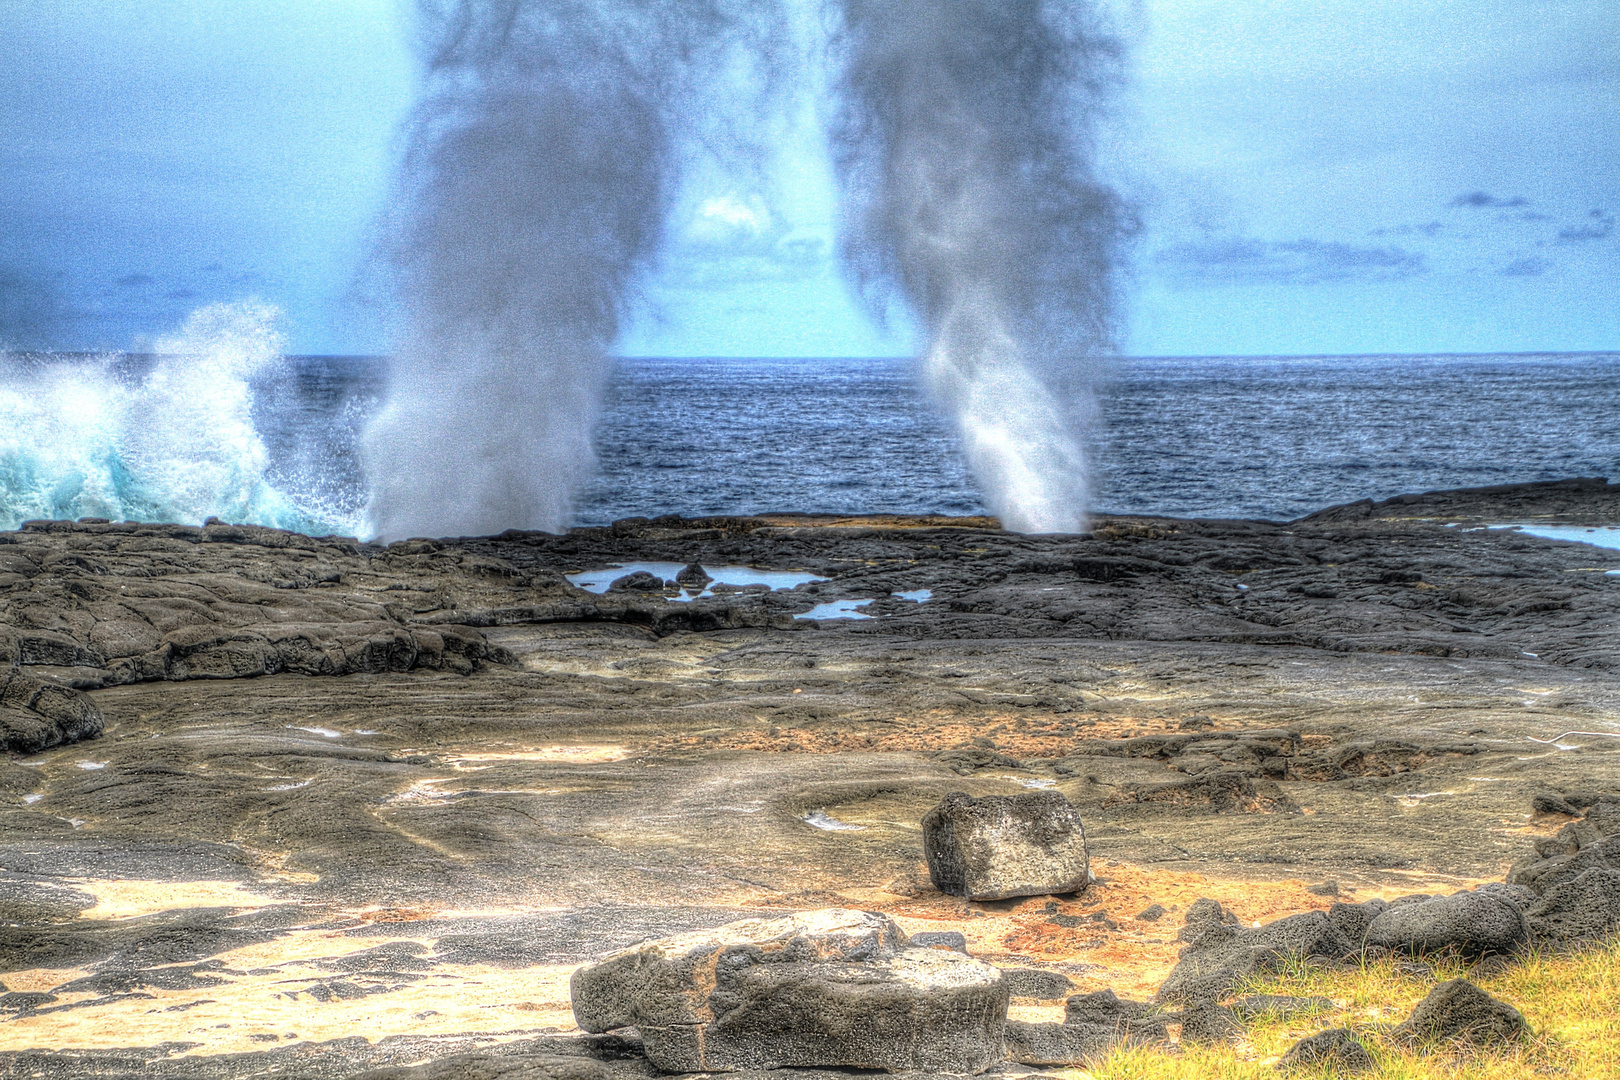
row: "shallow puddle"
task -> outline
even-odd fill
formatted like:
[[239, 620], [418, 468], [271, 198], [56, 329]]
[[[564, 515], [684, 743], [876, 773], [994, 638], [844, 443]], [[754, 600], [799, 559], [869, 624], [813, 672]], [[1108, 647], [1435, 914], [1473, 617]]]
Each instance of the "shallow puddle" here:
[[1583, 543], [1605, 548], [1620, 550], [1620, 526], [1592, 526], [1506, 523], [1487, 525], [1489, 529], [1509, 529], [1544, 538], [1570, 542]]
[[[823, 577], [803, 571], [766, 570], [739, 566], [703, 566], [704, 571], [712, 578], [701, 590], [683, 589], [681, 595], [668, 598], [678, 602], [688, 602], [694, 599], [715, 596], [715, 586], [746, 587], [750, 585], [766, 585], [772, 590], [793, 589], [799, 585], [828, 580]], [[628, 562], [617, 566], [566, 575], [569, 582], [586, 591], [604, 595], [613, 581], [638, 572], [646, 572], [666, 582], [673, 581], [688, 564], [669, 562]]]
[[795, 615], [796, 620], [865, 619], [870, 619], [874, 617], [858, 610], [871, 604], [875, 601], [869, 597], [861, 599], [840, 600], [819, 604], [808, 612]]
[[816, 810], [805, 815], [800, 819], [812, 827], [825, 831], [864, 831], [865, 826], [853, 824], [836, 819], [823, 810]]

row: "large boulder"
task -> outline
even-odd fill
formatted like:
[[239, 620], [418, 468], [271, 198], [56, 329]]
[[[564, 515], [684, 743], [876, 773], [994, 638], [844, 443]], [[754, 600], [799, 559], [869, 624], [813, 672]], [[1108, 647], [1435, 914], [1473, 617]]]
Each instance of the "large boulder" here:
[[1620, 870], [1590, 869], [1576, 877], [1552, 887], [1526, 911], [1527, 921], [1537, 937], [1559, 941], [1597, 940], [1612, 936], [1620, 927]]
[[1081, 891], [1090, 881], [1085, 832], [1078, 812], [1061, 793], [1050, 791], [1036, 791], [1017, 795], [974, 798], [962, 792], [951, 793], [922, 819], [924, 850], [932, 881], [943, 893], [984, 900]]
[[1365, 933], [1365, 943], [1393, 950], [1422, 953], [1452, 948], [1467, 955], [1513, 951], [1529, 939], [1529, 928], [1521, 909], [1494, 892], [1464, 892], [1414, 903], [1392, 906], [1372, 920]]
[[1526, 1021], [1516, 1008], [1495, 998], [1461, 978], [1440, 984], [1417, 1006], [1410, 1017], [1391, 1032], [1392, 1037], [1401, 1041], [1417, 1042], [1435, 1040], [1461, 1041], [1483, 1046], [1506, 1043], [1518, 1038], [1527, 1030]]
[[570, 989], [578, 1026], [593, 1034], [637, 1026], [651, 1064], [669, 1073], [814, 1066], [977, 1074], [1001, 1060], [1009, 994], [998, 969], [954, 951], [911, 947], [903, 931], [885, 915], [832, 908], [768, 920], [748, 920], [717, 928], [644, 943], [575, 972]]

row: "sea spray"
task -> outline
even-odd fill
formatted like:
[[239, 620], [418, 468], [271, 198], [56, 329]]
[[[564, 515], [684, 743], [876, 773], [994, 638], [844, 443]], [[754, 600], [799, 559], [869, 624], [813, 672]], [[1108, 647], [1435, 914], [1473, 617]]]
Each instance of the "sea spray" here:
[[1119, 77], [1121, 51], [1096, 6], [1086, 0], [844, 0], [836, 50], [842, 63], [833, 151], [845, 197], [845, 253], [860, 283], [877, 304], [893, 289], [914, 310], [929, 338], [921, 368], [925, 382], [955, 421], [965, 455], [990, 507], [1012, 529], [1030, 532], [1071, 532], [1083, 528], [1088, 495], [1084, 429], [1092, 405], [1087, 366], [1114, 348], [1116, 255], [1132, 224], [1127, 206], [1095, 176], [1093, 142], [1099, 109]]
[[0, 528], [12, 529], [27, 519], [95, 517], [198, 525], [209, 517], [322, 533], [351, 530], [354, 522], [331, 518], [274, 486], [267, 477], [268, 454], [253, 421], [251, 380], [278, 364], [283, 348], [274, 307], [247, 303], [214, 305], [194, 311], [177, 335], [157, 342], [150, 369], [141, 375], [122, 371], [117, 357], [86, 360], [7, 358], [7, 376], [0, 390]]
[[371, 487], [369, 530], [380, 537], [491, 533], [511, 528], [559, 530], [570, 523], [573, 499], [595, 468], [591, 436], [609, 373], [608, 353], [631, 304], [635, 282], [658, 252], [682, 162], [681, 136], [692, 130], [698, 88], [739, 41], [755, 45], [772, 37], [775, 5], [749, 0], [463, 0], [420, 5], [426, 43], [425, 92], [410, 124], [398, 200], [400, 206], [385, 253], [401, 315], [387, 400], [363, 439], [363, 459]]

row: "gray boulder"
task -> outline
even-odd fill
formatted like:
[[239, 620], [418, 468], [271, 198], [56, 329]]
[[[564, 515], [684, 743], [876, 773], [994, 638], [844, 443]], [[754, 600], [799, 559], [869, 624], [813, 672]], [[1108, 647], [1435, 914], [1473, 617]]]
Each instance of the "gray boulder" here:
[[1467, 955], [1512, 951], [1529, 940], [1529, 927], [1522, 912], [1510, 902], [1491, 892], [1464, 892], [1415, 903], [1393, 906], [1375, 918], [1368, 927], [1365, 937], [1367, 944], [1394, 950], [1421, 953], [1453, 948]]
[[830, 908], [771, 920], [749, 920], [642, 944], [575, 972], [570, 986], [576, 1022], [589, 1033], [638, 1027], [649, 1062], [666, 1072], [728, 1071], [793, 1067], [847, 1067], [904, 1071], [979, 1073], [1002, 1059], [1008, 995], [998, 969], [951, 950], [912, 948], [900, 928], [884, 915]]
[[945, 893], [981, 900], [1080, 891], [1089, 883], [1089, 864], [1084, 829], [1079, 814], [1062, 794], [1052, 791], [1036, 791], [1017, 795], [974, 798], [962, 792], [951, 793], [922, 819], [924, 850], [933, 884]]
[[1551, 888], [1525, 911], [1527, 920], [1536, 937], [1558, 941], [1598, 940], [1607, 938], [1620, 929], [1620, 871], [1608, 869], [1592, 869]]
[[1335, 902], [1326, 914], [1328, 918], [1353, 945], [1359, 946], [1365, 939], [1367, 930], [1373, 921], [1389, 907], [1387, 902], [1377, 898], [1358, 904]]
[[1338, 1074], [1371, 1070], [1375, 1063], [1370, 1053], [1350, 1029], [1330, 1029], [1300, 1040], [1278, 1062], [1278, 1069], [1331, 1066]]
[[1506, 1043], [1518, 1038], [1527, 1030], [1526, 1021], [1516, 1008], [1495, 998], [1463, 979], [1440, 983], [1417, 1007], [1410, 1017], [1391, 1032], [1391, 1036], [1399, 1041], [1416, 1042], [1438, 1040], [1461, 1041], [1483, 1046]]

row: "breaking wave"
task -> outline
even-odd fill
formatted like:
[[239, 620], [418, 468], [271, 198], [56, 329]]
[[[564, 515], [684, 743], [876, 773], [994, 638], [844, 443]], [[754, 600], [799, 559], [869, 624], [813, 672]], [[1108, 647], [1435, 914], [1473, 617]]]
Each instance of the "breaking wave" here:
[[197, 525], [212, 517], [318, 534], [354, 531], [358, 520], [277, 487], [270, 479], [270, 456], [252, 418], [252, 381], [282, 363], [283, 341], [275, 326], [278, 311], [262, 304], [240, 303], [207, 306], [193, 313], [176, 336], [158, 342], [147, 370], [135, 371], [127, 358], [111, 356], [87, 359], [10, 356], [0, 395], [0, 528], [15, 529], [25, 520], [91, 517]]

